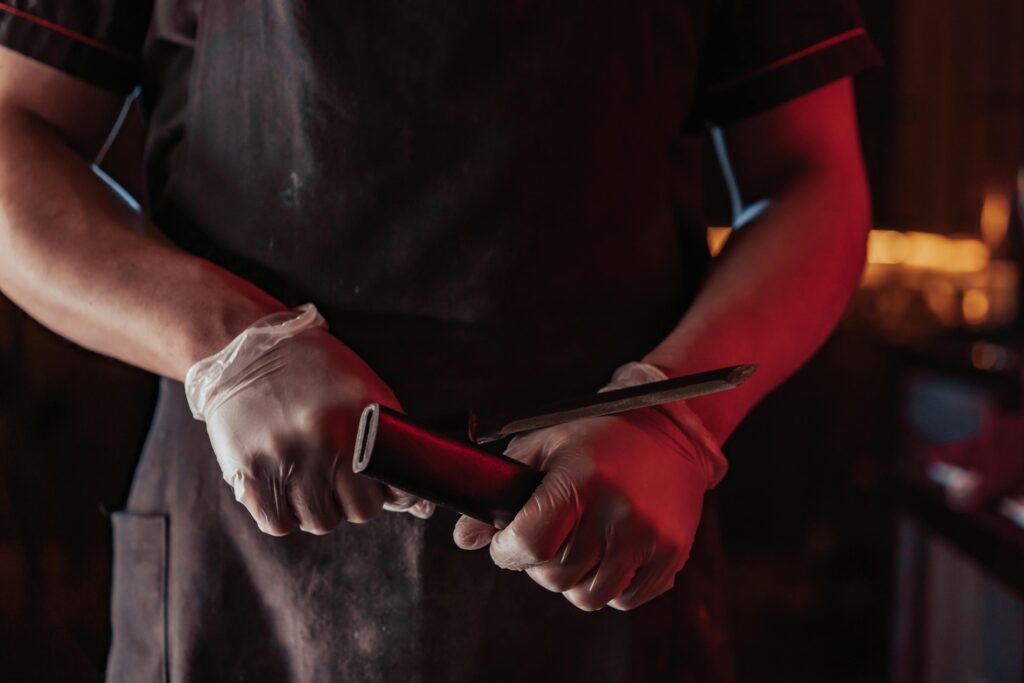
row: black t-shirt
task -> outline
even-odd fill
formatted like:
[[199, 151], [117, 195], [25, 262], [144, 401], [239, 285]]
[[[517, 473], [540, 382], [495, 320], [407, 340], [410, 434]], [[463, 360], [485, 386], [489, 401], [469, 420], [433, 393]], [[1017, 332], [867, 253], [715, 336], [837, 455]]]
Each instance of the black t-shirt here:
[[416, 384], [437, 400], [439, 381], [453, 386], [451, 402], [487, 405], [497, 386], [525, 400], [601, 384], [615, 365], [645, 354], [676, 323], [699, 285], [709, 258], [701, 219], [700, 136], [702, 126], [750, 116], [875, 63], [877, 56], [850, 0], [663, 0], [651, 2], [343, 2], [293, 3], [210, 0], [10, 0], [0, 3], [0, 43], [102, 87], [126, 93], [140, 84], [148, 121], [147, 186], [154, 222], [178, 244], [247, 277], [290, 304], [315, 301], [339, 335], [375, 363], [386, 380], [403, 384], [417, 406]]

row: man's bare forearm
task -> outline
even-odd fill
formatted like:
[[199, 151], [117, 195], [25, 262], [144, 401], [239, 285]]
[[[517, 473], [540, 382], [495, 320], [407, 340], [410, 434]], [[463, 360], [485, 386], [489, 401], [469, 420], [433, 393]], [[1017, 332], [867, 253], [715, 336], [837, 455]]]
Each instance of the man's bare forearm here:
[[693, 400], [689, 403], [722, 442], [754, 404], [805, 362], [831, 332], [855, 288], [862, 271], [870, 210], [864, 179], [810, 169], [787, 187], [760, 217], [733, 235], [694, 303], [678, 327], [644, 360], [679, 374], [742, 362], [760, 362], [761, 370], [739, 390]]
[[90, 164], [62, 140], [59, 132], [28, 112], [6, 111], [0, 123], [0, 291], [50, 329], [83, 346], [168, 377], [182, 379], [191, 363], [218, 350], [252, 321], [284, 306], [251, 284], [206, 261], [190, 255], [157, 238], [145, 217], [129, 208], [90, 168]]

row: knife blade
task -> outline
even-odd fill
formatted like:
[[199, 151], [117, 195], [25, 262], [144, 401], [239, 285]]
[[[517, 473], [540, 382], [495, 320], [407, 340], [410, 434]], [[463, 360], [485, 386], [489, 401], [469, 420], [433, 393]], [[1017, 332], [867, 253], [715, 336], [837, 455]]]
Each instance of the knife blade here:
[[758, 368], [758, 364], [741, 364], [645, 384], [559, 401], [524, 414], [508, 416], [479, 416], [471, 410], [469, 416], [469, 436], [471, 441], [478, 444], [493, 442], [521, 432], [542, 428], [582, 418], [605, 416], [733, 389], [744, 383]]

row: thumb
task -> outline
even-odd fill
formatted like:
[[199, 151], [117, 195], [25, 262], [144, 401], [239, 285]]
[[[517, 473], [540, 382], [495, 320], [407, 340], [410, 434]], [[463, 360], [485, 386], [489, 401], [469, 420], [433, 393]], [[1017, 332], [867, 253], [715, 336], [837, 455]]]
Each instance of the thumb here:
[[531, 497], [507, 527], [495, 533], [490, 549], [491, 557], [498, 566], [506, 569], [519, 570], [551, 560], [570, 534], [577, 526], [581, 516], [580, 494], [571, 476], [563, 469], [549, 470]]
[[[488, 546], [494, 536], [498, 533], [498, 529], [491, 525], [464, 515], [458, 520], [453, 530], [453, 539], [458, 547], [465, 550], [475, 550]], [[516, 435], [507, 445], [503, 455], [527, 464], [532, 464], [536, 459], [536, 454], [543, 439], [537, 436], [542, 430]]]
[[481, 521], [463, 515], [458, 520], [453, 530], [453, 538], [456, 545], [460, 548], [466, 550], [474, 550], [482, 548], [488, 545], [497, 530], [492, 526]]

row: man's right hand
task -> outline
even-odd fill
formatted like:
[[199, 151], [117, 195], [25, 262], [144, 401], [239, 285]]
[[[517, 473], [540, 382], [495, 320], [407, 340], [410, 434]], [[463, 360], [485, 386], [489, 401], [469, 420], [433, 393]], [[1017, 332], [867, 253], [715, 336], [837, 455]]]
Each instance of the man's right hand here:
[[[118, 117], [125, 98], [0, 47], [0, 292], [38, 321], [76, 344], [179, 381], [194, 363], [223, 347], [252, 321], [285, 308], [284, 304], [245, 280], [162, 239], [149, 219], [122, 199], [89, 168]], [[392, 392], [353, 352], [322, 330], [311, 330], [275, 349], [269, 372], [256, 376], [209, 417], [209, 431], [219, 462], [238, 495], [265, 531], [281, 535], [297, 527], [322, 534], [344, 520], [365, 521], [383, 506], [426, 517], [431, 506], [352, 474], [350, 464], [355, 429], [363, 405], [374, 401], [398, 408]]]
[[351, 461], [357, 426], [362, 409], [373, 401], [400, 410], [392, 391], [356, 354], [322, 328], [312, 328], [284, 340], [250, 364], [234, 386], [227, 388], [229, 395], [206, 416], [208, 432], [225, 480], [232, 486], [236, 497], [248, 510], [264, 533], [283, 536], [297, 528], [315, 534], [326, 534], [343, 521], [364, 522], [376, 515], [387, 501], [389, 509], [405, 509], [420, 517], [429, 515], [429, 505], [352, 472]]

